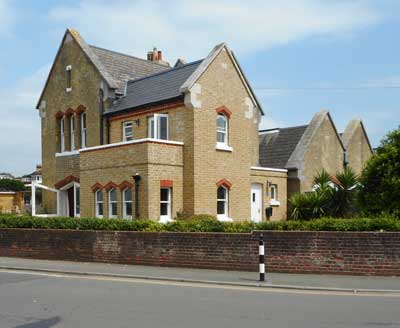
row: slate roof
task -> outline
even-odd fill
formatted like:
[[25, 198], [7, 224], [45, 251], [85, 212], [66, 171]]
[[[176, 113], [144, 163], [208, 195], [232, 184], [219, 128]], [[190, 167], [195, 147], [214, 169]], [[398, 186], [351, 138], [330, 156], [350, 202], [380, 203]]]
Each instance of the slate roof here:
[[126, 95], [118, 100], [105, 114], [109, 114], [146, 105], [149, 105], [170, 99], [174, 99], [183, 95], [180, 89], [184, 83], [192, 74], [201, 63], [203, 61], [201, 60], [166, 70], [162, 72], [127, 82]]
[[90, 45], [90, 48], [93, 53], [101, 63], [104, 68], [114, 81], [117, 88], [116, 92], [122, 94], [124, 93], [125, 83], [129, 80], [137, 79], [170, 69], [170, 67], [165, 65], [160, 64], [136, 57], [101, 48], [96, 46]]
[[260, 131], [259, 140], [259, 148], [260, 164], [262, 167], [279, 168], [286, 168], [289, 159], [307, 128], [309, 126], [306, 125], [292, 127], [266, 130]]

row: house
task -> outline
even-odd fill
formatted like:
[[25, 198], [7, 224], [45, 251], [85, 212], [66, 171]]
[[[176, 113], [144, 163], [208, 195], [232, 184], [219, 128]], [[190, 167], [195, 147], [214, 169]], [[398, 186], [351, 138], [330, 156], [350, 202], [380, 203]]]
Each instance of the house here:
[[5, 179], [14, 179], [14, 176], [12, 174], [4, 172], [0, 173], [0, 180]]
[[19, 192], [11, 191], [4, 189], [0, 188], [0, 214], [19, 214], [24, 208], [24, 201], [23, 192]]
[[275, 168], [284, 168], [288, 170], [287, 191], [288, 200], [295, 192], [307, 192], [313, 190], [315, 175], [323, 169], [332, 175], [343, 170], [347, 164], [359, 174], [366, 161], [373, 153], [364, 126], [360, 120], [352, 120], [346, 128], [344, 133], [339, 134], [329, 112], [323, 109], [314, 115], [309, 124], [305, 125], [277, 129], [261, 130], [259, 134], [260, 142], [260, 165]]
[[35, 171], [29, 174], [22, 176], [20, 180], [25, 184], [29, 184], [33, 182], [40, 183], [42, 183], [42, 167], [41, 165], [37, 165]]
[[166, 223], [179, 215], [212, 214], [222, 221], [243, 220], [281, 220], [286, 218], [286, 200], [287, 170], [283, 168], [270, 168], [259, 165], [258, 128], [263, 111], [233, 52], [223, 43], [218, 45], [203, 59], [188, 63], [179, 59], [173, 68], [164, 61], [162, 52], [155, 49], [147, 53], [147, 60], [88, 45], [76, 30], [68, 29], [63, 38], [37, 106], [41, 117], [42, 143], [43, 185], [43, 206], [47, 212], [65, 216], [124, 218], [148, 218]]

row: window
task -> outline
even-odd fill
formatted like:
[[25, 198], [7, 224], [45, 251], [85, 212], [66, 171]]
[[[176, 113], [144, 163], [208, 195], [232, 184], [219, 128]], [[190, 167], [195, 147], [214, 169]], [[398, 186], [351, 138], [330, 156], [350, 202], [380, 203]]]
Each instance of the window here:
[[123, 141], [129, 141], [133, 139], [133, 126], [132, 122], [124, 122], [123, 125]]
[[97, 190], [95, 194], [96, 210], [96, 217], [99, 218], [103, 218], [103, 193], [101, 190]]
[[167, 222], [171, 220], [171, 188], [161, 188], [160, 191], [160, 221], [163, 222]]
[[75, 124], [74, 117], [75, 116], [71, 115], [70, 120], [70, 141], [71, 151], [74, 150], [75, 150]]
[[223, 145], [228, 145], [228, 120], [226, 116], [222, 114], [218, 114], [217, 117], [217, 146], [218, 144]]
[[74, 190], [75, 196], [74, 194], [75, 204], [75, 217], [79, 217], [80, 215], [80, 186], [75, 184], [74, 186]]
[[153, 116], [148, 118], [148, 137], [151, 138], [155, 139], [168, 140], [168, 114], [156, 114]]
[[70, 65], [66, 66], [67, 81], [66, 92], [71, 92], [72, 90], [72, 67], [73, 66]]
[[277, 199], [277, 186], [276, 184], [272, 184], [271, 187], [271, 200], [272, 200], [276, 201]]
[[86, 146], [86, 113], [82, 113], [80, 117], [81, 133], [81, 148], [85, 148]]
[[117, 216], [117, 210], [118, 206], [117, 197], [117, 193], [116, 189], [111, 189], [109, 192], [109, 218], [116, 218]]
[[66, 119], [62, 118], [60, 120], [60, 135], [61, 145], [60, 149], [62, 153], [63, 152], [65, 151], [65, 120]]
[[128, 188], [123, 191], [123, 218], [126, 219], [132, 219], [132, 190]]
[[222, 219], [226, 219], [228, 216], [228, 191], [226, 187], [222, 186], [220, 186], [217, 190], [217, 218]]

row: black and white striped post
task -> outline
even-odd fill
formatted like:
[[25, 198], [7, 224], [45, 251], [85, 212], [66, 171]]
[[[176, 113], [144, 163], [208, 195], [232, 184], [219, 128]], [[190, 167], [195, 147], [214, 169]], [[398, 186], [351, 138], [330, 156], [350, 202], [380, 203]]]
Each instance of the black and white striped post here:
[[259, 240], [259, 267], [260, 281], [265, 281], [265, 265], [264, 248], [264, 242], [263, 235], [264, 234], [260, 233]]

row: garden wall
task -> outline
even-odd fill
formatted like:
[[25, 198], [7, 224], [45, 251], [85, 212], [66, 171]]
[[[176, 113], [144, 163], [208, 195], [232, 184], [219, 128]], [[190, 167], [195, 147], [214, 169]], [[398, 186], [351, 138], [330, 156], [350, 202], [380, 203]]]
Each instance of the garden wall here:
[[[251, 234], [227, 233], [179, 233], [165, 232], [161, 233], [143, 232], [52, 230], [0, 229], [0, 256], [44, 259], [150, 265], [216, 269], [258, 271], [258, 231]], [[263, 234], [265, 238], [266, 270], [272, 272], [317, 273], [372, 275], [400, 275], [400, 232], [307, 232], [267, 231]]]

